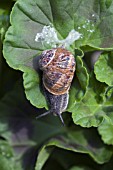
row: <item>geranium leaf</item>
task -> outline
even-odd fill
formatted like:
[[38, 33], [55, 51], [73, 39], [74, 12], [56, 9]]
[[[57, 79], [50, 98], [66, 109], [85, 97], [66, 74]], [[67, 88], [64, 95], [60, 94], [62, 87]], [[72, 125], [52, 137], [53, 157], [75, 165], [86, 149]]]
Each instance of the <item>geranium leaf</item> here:
[[109, 116], [113, 111], [113, 107], [112, 104], [113, 100], [113, 96], [112, 94], [108, 96], [106, 96], [107, 85], [103, 83], [101, 83], [96, 80], [94, 75], [92, 74], [90, 78], [90, 81], [88, 89], [85, 96], [80, 102], [74, 103], [74, 106], [70, 108], [69, 109], [68, 111], [72, 112], [72, 115], [74, 123], [80, 125], [84, 127], [89, 127], [93, 126], [97, 127], [98, 126], [102, 123], [103, 119], [107, 119], [112, 122], [112, 121]]
[[[76, 128], [72, 130], [67, 129], [69, 130], [69, 133], [62, 134], [61, 136], [56, 136], [55, 138], [51, 138], [42, 148], [39, 153], [37, 160], [37, 164], [36, 165], [37, 169], [35, 170], [40, 170], [49, 156], [50, 156], [52, 151], [54, 155], [54, 150], [52, 150], [56, 147], [69, 151], [72, 151], [78, 153], [82, 153], [89, 154], [97, 163], [101, 164], [108, 161], [110, 158], [112, 154], [112, 151], [109, 150], [109, 147], [108, 147], [103, 144], [102, 143], [98, 136], [96, 131], [93, 129], [85, 130], [87, 129], [79, 129], [77, 130]], [[46, 153], [46, 155], [44, 159], [41, 159], [44, 153]], [[55, 155], [54, 158], [55, 160]], [[76, 157], [75, 158], [76, 160]], [[57, 161], [57, 158], [56, 159]]]
[[[113, 37], [113, 31], [112, 27], [113, 27], [111, 20], [113, 19], [113, 15], [112, 11], [113, 7], [113, 3], [107, 3], [102, 0], [100, 4], [97, 0], [92, 0], [88, 1], [88, 0], [78, 2], [77, 0], [72, 0], [71, 2], [67, 0], [55, 1], [50, 0], [44, 1], [46, 0], [39, 0], [33, 1], [27, 0], [21, 1], [23, 0], [18, 0], [15, 4], [11, 14], [11, 27], [9, 28], [5, 38], [3, 51], [8, 64], [14, 69], [18, 69], [24, 72], [24, 84], [27, 98], [29, 99], [32, 104], [39, 108], [43, 107], [47, 107], [45, 100], [42, 93], [39, 88], [41, 83], [40, 83], [38, 74], [34, 65], [34, 59], [38, 57], [38, 56], [45, 48], [41, 42], [36, 42], [35, 39], [37, 32], [40, 33], [45, 25], [53, 25], [56, 30], [58, 35], [61, 39], [66, 37], [71, 30], [74, 29], [83, 35], [72, 47], [73, 49], [72, 52], [76, 48], [84, 47], [89, 46], [93, 49], [101, 49], [105, 50], [112, 49], [113, 40], [112, 35]], [[37, 99], [40, 95], [40, 100]]]
[[[105, 120], [104, 121], [98, 128], [99, 134], [101, 135], [102, 139], [104, 142], [105, 143], [111, 145], [113, 145], [113, 123], [109, 122], [111, 121]], [[109, 115], [109, 116], [112, 121], [113, 122], [113, 113]]]
[[112, 52], [110, 53], [104, 54], [100, 55], [100, 56], [94, 67], [94, 71], [97, 79], [98, 80], [101, 82], [104, 82], [110, 86], [112, 86], [113, 84], [113, 73], [112, 75], [113, 71], [113, 54]]
[[14, 159], [13, 147], [12, 149], [11, 145], [8, 144], [8, 142], [4, 140], [0, 140], [0, 169], [5, 170], [14, 170], [16, 168], [18, 170], [22, 170], [19, 165], [20, 164], [16, 165]]

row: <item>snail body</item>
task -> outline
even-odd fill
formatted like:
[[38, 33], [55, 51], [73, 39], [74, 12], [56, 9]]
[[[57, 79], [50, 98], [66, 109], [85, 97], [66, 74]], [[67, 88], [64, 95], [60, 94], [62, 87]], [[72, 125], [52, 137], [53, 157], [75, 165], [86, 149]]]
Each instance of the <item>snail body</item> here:
[[55, 48], [53, 49], [43, 51], [40, 57], [38, 65], [39, 65], [39, 69], [43, 71], [43, 82], [44, 92], [46, 97], [49, 102], [51, 108], [50, 109], [50, 110], [40, 116], [40, 117], [50, 113], [52, 113], [59, 116], [63, 124], [63, 120], [61, 116], [61, 113], [66, 110], [68, 104], [68, 100], [69, 96], [68, 94], [72, 80], [74, 75], [75, 69], [75, 63], [74, 56], [67, 50], [63, 48]]

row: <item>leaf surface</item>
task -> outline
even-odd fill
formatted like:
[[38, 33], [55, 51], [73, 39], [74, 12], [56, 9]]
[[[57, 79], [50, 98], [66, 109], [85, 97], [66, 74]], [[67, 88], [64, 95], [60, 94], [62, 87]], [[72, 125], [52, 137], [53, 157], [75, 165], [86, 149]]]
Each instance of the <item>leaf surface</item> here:
[[97, 80], [101, 81], [99, 82], [104, 82], [110, 86], [112, 86], [113, 84], [113, 53], [111, 52], [112, 53], [103, 54], [100, 56], [94, 67], [94, 70]]
[[[89, 46], [93, 49], [99, 49], [108, 50], [112, 49], [113, 40], [112, 35], [113, 37], [113, 23], [110, 21], [113, 20], [113, 2], [108, 3], [104, 1], [98, 2], [98, 0], [87, 0], [83, 1], [71, 0], [73, 1], [63, 0], [59, 1], [47, 0], [45, 3], [45, 0], [36, 0], [31, 2], [30, 0], [18, 0], [15, 4], [11, 14], [11, 25], [6, 34], [4, 44], [4, 55], [6, 59], [8, 64], [14, 69], [18, 69], [24, 72], [24, 85], [27, 98], [28, 98], [33, 105], [39, 108], [46, 107], [47, 109], [47, 105], [43, 95], [40, 89], [41, 83], [41, 79], [37, 72], [37, 62], [39, 54], [45, 49], [41, 42], [36, 42], [35, 39], [37, 33], [41, 32], [44, 26], [52, 24], [56, 30], [58, 35], [60, 39], [64, 39], [72, 29], [74, 29], [82, 34], [82, 38], [75, 42], [71, 48], [73, 52], [75, 48], [81, 48]], [[81, 93], [80, 96], [84, 96]], [[37, 98], [40, 97], [40, 100]], [[79, 78], [80, 80], [81, 74]]]

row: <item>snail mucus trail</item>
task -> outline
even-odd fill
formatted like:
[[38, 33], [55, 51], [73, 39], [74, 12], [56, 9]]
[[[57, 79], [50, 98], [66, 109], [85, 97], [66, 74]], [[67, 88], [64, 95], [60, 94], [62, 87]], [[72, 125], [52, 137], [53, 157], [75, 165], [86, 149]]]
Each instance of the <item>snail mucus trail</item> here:
[[61, 115], [66, 109], [68, 104], [69, 94], [69, 89], [74, 75], [75, 69], [75, 61], [74, 57], [71, 52], [63, 48], [54, 48], [52, 49], [43, 51], [39, 58], [38, 65], [39, 69], [43, 71], [43, 87], [45, 96], [50, 106], [50, 110], [38, 116], [37, 118], [44, 116], [51, 113], [59, 117], [63, 125], [65, 124]]

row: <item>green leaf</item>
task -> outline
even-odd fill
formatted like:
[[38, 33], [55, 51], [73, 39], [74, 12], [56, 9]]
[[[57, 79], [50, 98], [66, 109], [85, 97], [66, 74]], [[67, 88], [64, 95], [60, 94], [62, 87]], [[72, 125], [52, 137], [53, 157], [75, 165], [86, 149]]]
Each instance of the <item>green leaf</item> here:
[[[40, 170], [44, 164], [51, 152], [51, 150], [54, 156], [54, 152], [53, 148], [59, 147], [57, 148], [63, 149], [69, 151], [73, 151], [73, 152], [89, 154], [97, 163], [101, 164], [107, 162], [110, 158], [112, 154], [112, 151], [109, 150], [109, 147], [105, 146], [101, 141], [99, 138], [99, 137], [95, 130], [93, 128], [92, 130], [75, 128], [75, 129], [67, 131], [65, 134], [63, 134], [60, 136], [55, 137], [48, 141], [45, 146], [44, 145], [40, 152], [38, 156], [36, 167], [38, 167], [40, 168], [35, 170]], [[45, 158], [41, 159], [43, 154], [45, 153], [46, 151], [46, 155]], [[57, 155], [56, 156], [56, 160], [58, 160]], [[76, 157], [72, 159], [75, 159], [76, 161]], [[55, 155], [54, 158], [55, 160]], [[70, 133], [67, 133], [68, 132]]]
[[72, 108], [75, 102], [76, 103], [78, 101], [82, 100], [85, 95], [89, 82], [89, 75], [85, 66], [84, 65], [82, 60], [80, 56], [77, 56], [76, 59], [76, 65], [77, 63], [76, 70], [76, 77], [74, 77], [74, 80], [72, 86], [70, 90], [70, 98], [68, 108], [67, 110], [70, 110], [71, 106]]
[[0, 2], [0, 37], [2, 41], [4, 38], [5, 32], [7, 31], [9, 24], [9, 13], [11, 9], [12, 5], [12, 1], [10, 0], [7, 0]]
[[[99, 134], [101, 135], [102, 139], [105, 144], [113, 145], [113, 124], [111, 123], [109, 122], [111, 121], [105, 120], [104, 121], [98, 128]], [[109, 116], [113, 123], [113, 113], [109, 115]]]
[[74, 106], [69, 109], [68, 111], [72, 112], [72, 116], [74, 123], [84, 127], [89, 127], [93, 126], [96, 127], [100, 125], [102, 123], [103, 119], [107, 119], [112, 122], [112, 121], [109, 116], [112, 112], [113, 114], [113, 104], [112, 106], [113, 100], [113, 95], [109, 96], [110, 97], [106, 96], [106, 93], [107, 87], [105, 84], [98, 82], [95, 78], [93, 74], [92, 74], [90, 78], [90, 81], [88, 89], [85, 96], [80, 102], [74, 103]]
[[82, 88], [86, 91], [86, 89], [88, 85], [89, 81], [88, 83], [89, 77], [89, 76], [85, 67], [84, 67], [82, 59], [79, 57], [78, 56], [76, 60], [77, 62], [77, 68], [76, 72], [77, 76]]
[[97, 62], [95, 63], [94, 70], [97, 80], [101, 82], [104, 82], [110, 86], [112, 86], [113, 84], [113, 73], [112, 75], [113, 71], [113, 54], [112, 52], [110, 53], [104, 54], [100, 55], [100, 56]]
[[13, 167], [12, 163], [11, 165], [12, 162], [7, 160], [6, 158], [1, 155], [0, 156], [0, 169], [5, 170], [14, 170]]
[[[38, 147], [40, 146], [47, 140], [53, 136], [60, 134], [64, 132], [64, 127], [61, 126], [61, 123], [57, 116], [50, 115], [42, 119], [36, 120], [36, 116], [42, 113], [46, 110], [40, 110], [33, 107], [26, 99], [24, 95], [24, 90], [21, 83], [17, 82], [14, 89], [10, 92], [5, 95], [0, 101], [0, 137], [1, 137], [7, 140], [9, 144], [13, 147], [15, 159], [14, 160], [17, 167], [19, 166], [18, 163], [22, 166], [22, 161], [24, 161], [24, 166], [25, 166], [27, 170], [30, 166], [32, 169], [34, 165], [34, 160], [36, 159], [36, 155], [32, 153], [37, 153]], [[31, 159], [31, 161], [30, 162], [27, 160]], [[29, 154], [26, 153], [28, 152]], [[26, 161], [23, 160], [25, 159]]]
[[17, 163], [19, 165], [15, 165], [14, 159], [16, 158], [12, 157], [11, 159], [7, 159], [5, 156], [1, 155], [0, 156], [0, 169], [3, 170], [16, 170], [14, 169], [19, 170], [23, 170], [23, 168]]
[[0, 169], [3, 170], [14, 170], [15, 169], [15, 165], [13, 151], [12, 147], [8, 144], [8, 142], [4, 140], [0, 140]]
[[8, 19], [8, 13], [7, 15], [8, 11], [7, 10], [1, 9], [1, 6], [0, 9], [0, 41], [4, 35], [4, 31], [5, 32], [8, 25], [9, 24]]
[[8, 159], [9, 159], [13, 157], [13, 151], [11, 147], [8, 143], [9, 142], [3, 141], [5, 140], [0, 140], [0, 155], [1, 155], [7, 158]]
[[[47, 105], [39, 87], [41, 83], [40, 83], [38, 74], [36, 71], [38, 69], [33, 65], [37, 65], [36, 59], [39, 54], [45, 49], [40, 42], [35, 42], [35, 37], [37, 32], [41, 32], [43, 26], [52, 24], [55, 28], [58, 35], [61, 39], [66, 37], [71, 30], [74, 29], [78, 31], [82, 34], [83, 38], [79, 39], [72, 47], [74, 52], [75, 47], [77, 48], [89, 46], [93, 49], [102, 49], [104, 50], [113, 49], [112, 45], [113, 43], [113, 23], [111, 22], [113, 18], [113, 3], [108, 3], [104, 1], [99, 2], [98, 0], [87, 0], [83, 1], [72, 0], [71, 2], [67, 0], [63, 0], [59, 1], [55, 0], [54, 1], [50, 0], [44, 1], [46, 0], [38, 0], [34, 1], [26, 0], [18, 0], [15, 4], [11, 14], [11, 27], [9, 28], [5, 38], [3, 51], [8, 64], [14, 69], [18, 69], [24, 72], [24, 84], [27, 98], [29, 99], [32, 104], [39, 108], [43, 107], [47, 107]], [[83, 96], [85, 92], [83, 91], [78, 95]], [[80, 73], [79, 80], [82, 78]], [[37, 98], [40, 97], [40, 100]]]
[[[19, 144], [21, 145], [22, 143], [26, 145], [32, 146], [39, 145], [47, 139], [56, 134], [62, 133], [64, 131], [64, 127], [61, 126], [61, 124], [60, 120], [56, 117], [52, 115], [50, 115], [43, 120], [43, 119], [36, 120], [36, 118], [35, 117], [43, 111], [45, 110], [40, 111], [40, 110], [35, 108], [27, 101], [26, 100], [22, 86], [23, 85], [18, 82], [18, 84], [16, 84], [14, 89], [10, 92], [8, 93], [1, 99], [0, 104], [1, 113], [0, 116], [0, 135], [6, 139], [8, 140], [11, 145]], [[32, 134], [31, 131], [31, 126], [32, 128]], [[24, 136], [23, 138], [20, 136]], [[15, 136], [17, 135], [18, 137]], [[26, 106], [26, 110], [25, 108]], [[17, 129], [16, 127], [17, 125]], [[56, 127], [57, 125], [57, 129]], [[37, 133], [38, 131], [38, 135]]]
[[82, 0], [82, 1], [73, 0], [72, 7], [73, 5], [73, 12], [75, 12], [74, 19], [75, 29], [79, 28], [78, 29], [78, 31], [83, 34], [83, 38], [81, 40], [77, 41], [76, 46], [82, 46], [88, 45], [88, 46], [100, 49], [111, 49], [113, 48], [112, 44], [113, 44], [112, 40], [113, 32], [112, 28], [113, 26], [111, 22], [113, 17], [113, 12], [111, 12], [113, 8], [113, 4], [111, 0], [109, 4], [108, 1], [109, 0], [105, 1], [101, 0], [102, 1], [94, 0], [89, 0], [91, 1], [85, 0], [86, 1]]
[[53, 150], [53, 148], [49, 147], [48, 148], [45, 146], [44, 146], [39, 153], [36, 164], [35, 169], [36, 170], [41, 170], [43, 166], [49, 157], [51, 153]]
[[107, 169], [112, 170], [113, 166], [113, 155], [112, 157], [108, 163], [104, 164], [104, 166], [102, 166], [101, 170], [109, 170]]
[[28, 101], [29, 99], [31, 103], [35, 106], [39, 108], [41, 108], [46, 107], [47, 109], [47, 105], [44, 95], [43, 97], [43, 92], [41, 91], [40, 84], [40, 78], [38, 74], [36, 73], [38, 72], [35, 72], [29, 69], [29, 70], [24, 73], [23, 75], [24, 83], [25, 91]]
[[[18, 83], [13, 91], [4, 96], [0, 102], [0, 108], [1, 112], [0, 117], [0, 136], [6, 139], [13, 148], [15, 152], [14, 153], [15, 157], [14, 161], [17, 167], [17, 160], [21, 163], [26, 157], [26, 161], [24, 161], [24, 165], [27, 170], [30, 166], [32, 169], [34, 164], [28, 161], [31, 158], [36, 160], [36, 154], [34, 157], [34, 152], [38, 153], [37, 152], [37, 148], [42, 145], [42, 148], [39, 153], [36, 165], [36, 168], [42, 167], [50, 155], [52, 150], [55, 146], [61, 149], [67, 150], [68, 151], [72, 151], [76, 153], [85, 153], [90, 155], [96, 162], [101, 163], [107, 162], [111, 156], [112, 152], [107, 146], [102, 143], [98, 135], [94, 129], [89, 129], [73, 127], [72, 129], [67, 127], [62, 127], [60, 122], [57, 117], [50, 115], [37, 121], [35, 119], [36, 114], [41, 114], [40, 110], [35, 108], [26, 101], [23, 91], [22, 87]], [[51, 141], [47, 142], [48, 138]], [[43, 155], [46, 156], [42, 159]]]
[[94, 170], [92, 169], [87, 167], [79, 166], [75, 166], [69, 169], [70, 170]]

